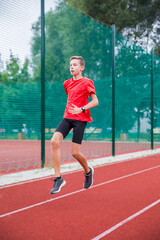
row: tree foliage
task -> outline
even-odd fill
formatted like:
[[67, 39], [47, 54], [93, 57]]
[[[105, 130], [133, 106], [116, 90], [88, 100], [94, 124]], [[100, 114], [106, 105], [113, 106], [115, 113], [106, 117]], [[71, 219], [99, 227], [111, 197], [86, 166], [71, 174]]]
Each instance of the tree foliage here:
[[70, 6], [75, 8], [79, 10], [93, 18], [97, 19], [98, 21], [102, 22], [108, 26], [115, 24], [118, 32], [124, 36], [131, 40], [135, 43], [137, 43], [145, 48], [151, 44], [152, 48], [154, 46], [155, 53], [160, 56], [160, 39], [159, 35], [160, 31], [160, 0], [100, 0], [78, 0], [80, 1], [74, 0], [65, 0]]
[[32, 79], [31, 78], [29, 72], [29, 60], [26, 58], [24, 63], [22, 67], [20, 67], [20, 62], [18, 57], [15, 57], [10, 51], [10, 57], [8, 61], [6, 63], [6, 68], [1, 70], [0, 75], [0, 83], [5, 85], [10, 84], [18, 84], [27, 82]]
[[[109, 32], [107, 33], [104, 26], [89, 20], [88, 17], [84, 17], [73, 9], [69, 8], [66, 4], [61, 3], [56, 9], [55, 12], [51, 11], [46, 14], [46, 53], [45, 57], [46, 63], [46, 81], [50, 82], [55, 81], [62, 81], [70, 77], [69, 68], [69, 60], [72, 55], [82, 55], [86, 60], [87, 58], [86, 65], [85, 73], [88, 77], [94, 75], [94, 78], [101, 78], [105, 77], [110, 74], [111, 65], [108, 60], [111, 56], [111, 52], [107, 49], [111, 47], [111, 36]], [[38, 43], [40, 39], [39, 24], [40, 19], [33, 27], [33, 32], [34, 36], [32, 41], [33, 65], [34, 76], [40, 76], [39, 66], [40, 64], [39, 51], [40, 53], [40, 44], [38, 48]], [[105, 50], [109, 52], [107, 56], [103, 54]], [[107, 67], [101, 67], [105, 63]], [[106, 39], [108, 39], [106, 43]]]

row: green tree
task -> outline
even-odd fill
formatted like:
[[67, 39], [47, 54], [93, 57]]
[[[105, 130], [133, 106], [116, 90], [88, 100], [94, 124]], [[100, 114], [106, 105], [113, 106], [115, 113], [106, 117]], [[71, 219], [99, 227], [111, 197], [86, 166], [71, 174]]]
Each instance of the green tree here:
[[88, 15], [92, 18], [96, 19], [100, 22], [102, 22], [108, 26], [115, 24], [118, 32], [119, 33], [131, 40], [135, 43], [137, 43], [141, 46], [146, 47], [146, 44], [149, 45], [149, 41], [152, 41], [152, 45], [153, 45], [155, 49], [155, 53], [160, 56], [160, 36], [159, 38], [160, 29], [159, 25], [160, 21], [160, 0], [106, 0], [87, 0], [89, 1], [81, 0], [78, 1], [74, 0], [64, 0], [71, 6]]
[[20, 71], [19, 82], [22, 83], [26, 83], [31, 81], [32, 79], [29, 73], [29, 62], [28, 58], [26, 58], [24, 63]]
[[10, 57], [9, 62], [7, 62], [6, 72], [7, 72], [9, 78], [9, 82], [12, 83], [17, 83], [19, 80], [20, 67], [19, 66], [19, 61], [18, 57], [14, 57], [11, 51], [10, 53]]
[[29, 60], [26, 58], [24, 63], [21, 69], [20, 64], [20, 62], [18, 57], [15, 57], [10, 51], [10, 57], [8, 61], [6, 63], [6, 69], [2, 69], [0, 73], [0, 83], [3, 84], [17, 84], [26, 82], [30, 81], [29, 66]]
[[[0, 125], [4, 127], [7, 131], [9, 131], [13, 129], [19, 129], [19, 131], [22, 127], [22, 124], [29, 118], [34, 115], [33, 113], [29, 114], [29, 110], [27, 108], [26, 110], [26, 105], [29, 109], [33, 108], [32, 100], [30, 96], [32, 93], [31, 89], [33, 88], [29, 87], [33, 85], [27, 83], [31, 83], [32, 79], [29, 73], [29, 60], [25, 58], [25, 61], [22, 67], [20, 67], [20, 62], [18, 57], [15, 57], [10, 51], [10, 57], [8, 61], [6, 63], [6, 68], [2, 68], [0, 74], [0, 101], [1, 105], [0, 110]], [[35, 98], [37, 97], [34, 93], [33, 96], [33, 100], [34, 104], [36, 102]], [[26, 91], [30, 91], [29, 90], [31, 91], [30, 95], [27, 96]]]
[[[107, 28], [103, 25], [100, 25], [72, 9], [65, 4], [61, 3], [54, 12], [51, 11], [46, 14], [46, 57], [45, 55], [46, 63], [46, 81], [50, 82], [55, 81], [63, 81], [70, 77], [69, 68], [69, 60], [72, 55], [82, 55], [86, 61], [85, 75], [94, 79], [100, 79], [105, 78], [111, 74], [111, 63], [109, 59], [111, 56], [111, 51], [107, 49], [111, 48], [111, 30], [106, 31]], [[33, 68], [34, 78], [39, 79], [40, 77], [40, 59], [39, 55], [40, 51], [40, 44], [38, 44], [40, 41], [39, 23], [40, 19], [33, 27], [32, 51], [33, 57]], [[106, 50], [106, 55], [102, 53]]]

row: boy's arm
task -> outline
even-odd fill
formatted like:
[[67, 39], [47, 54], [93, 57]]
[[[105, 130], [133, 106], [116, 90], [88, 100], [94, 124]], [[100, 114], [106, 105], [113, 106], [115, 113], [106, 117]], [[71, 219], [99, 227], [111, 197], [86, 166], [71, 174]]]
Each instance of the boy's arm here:
[[91, 99], [93, 100], [86, 105], [82, 107], [85, 107], [86, 111], [88, 109], [90, 109], [98, 105], [99, 104], [98, 99], [96, 95], [97, 94], [91, 93], [90, 97], [93, 98]]
[[[91, 95], [90, 95], [92, 99], [91, 102], [90, 102], [84, 106], [81, 106], [85, 108], [85, 110], [90, 109], [98, 105], [98, 99], [96, 95], [97, 94], [91, 93]], [[82, 112], [83, 110], [75, 105], [73, 104], [71, 105], [74, 106], [69, 108], [69, 112], [73, 114], [78, 114]]]

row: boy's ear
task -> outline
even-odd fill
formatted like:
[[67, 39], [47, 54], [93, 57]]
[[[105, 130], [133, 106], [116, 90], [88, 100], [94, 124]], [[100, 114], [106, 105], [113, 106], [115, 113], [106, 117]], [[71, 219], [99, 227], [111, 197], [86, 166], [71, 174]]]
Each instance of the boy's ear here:
[[83, 72], [85, 67], [83, 66], [81, 66], [81, 67], [81, 68]]

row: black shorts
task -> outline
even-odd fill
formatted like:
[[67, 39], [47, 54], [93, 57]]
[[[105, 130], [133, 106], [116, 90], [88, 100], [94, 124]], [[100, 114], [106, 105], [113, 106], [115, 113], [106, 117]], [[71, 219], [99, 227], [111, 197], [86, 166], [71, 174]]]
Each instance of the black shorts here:
[[76, 143], [81, 144], [83, 138], [84, 132], [87, 122], [85, 121], [80, 121], [71, 119], [63, 118], [61, 122], [59, 124], [55, 131], [55, 132], [59, 132], [62, 133], [64, 139], [66, 137], [72, 128], [73, 128], [73, 135], [72, 142]]

